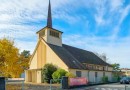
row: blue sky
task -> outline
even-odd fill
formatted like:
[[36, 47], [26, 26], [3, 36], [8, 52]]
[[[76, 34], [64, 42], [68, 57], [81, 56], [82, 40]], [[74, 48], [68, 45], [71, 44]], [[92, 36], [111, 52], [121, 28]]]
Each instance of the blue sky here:
[[[84, 49], [91, 51], [96, 52], [100, 54], [105, 53], [108, 59], [109, 64], [110, 63], [120, 63], [121, 67], [128, 68], [130, 68], [130, 60], [129, 56], [130, 52], [130, 0], [51, 0], [52, 7], [53, 27], [59, 30], [64, 32], [63, 35], [63, 43]], [[48, 4], [48, 0], [0, 0], [0, 38], [7, 37], [9, 37], [14, 38], [16, 42], [16, 46], [20, 48], [21, 51], [25, 49], [26, 50], [30, 50], [32, 53], [37, 43], [37, 37], [36, 32], [45, 26], [46, 26], [47, 12]]]

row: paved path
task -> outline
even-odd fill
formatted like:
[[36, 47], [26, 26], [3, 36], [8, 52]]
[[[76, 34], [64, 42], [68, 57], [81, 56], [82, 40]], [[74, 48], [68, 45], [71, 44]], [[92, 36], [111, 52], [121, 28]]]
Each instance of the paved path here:
[[[130, 84], [124, 85], [126, 84], [122, 84], [117, 83], [113, 84], [108, 84], [102, 85], [92, 86], [80, 88], [74, 89], [73, 90], [130, 90]], [[126, 89], [125, 88], [126, 86]]]
[[[115, 83], [113, 84], [107, 84], [103, 85], [89, 86], [80, 88], [70, 89], [69, 90], [130, 90], [130, 84], [125, 85], [123, 84]], [[45, 84], [37, 84], [29, 83], [27, 84], [28, 83], [24, 84], [24, 90], [50, 90], [50, 86]], [[7, 89], [5, 90], [21, 90], [22, 86], [22, 84], [18, 83], [16, 84], [9, 84], [7, 85]], [[61, 90], [63, 89], [60, 89], [60, 85], [53, 85], [52, 88], [52, 90]], [[125, 86], [127, 86], [126, 89], [125, 88]]]

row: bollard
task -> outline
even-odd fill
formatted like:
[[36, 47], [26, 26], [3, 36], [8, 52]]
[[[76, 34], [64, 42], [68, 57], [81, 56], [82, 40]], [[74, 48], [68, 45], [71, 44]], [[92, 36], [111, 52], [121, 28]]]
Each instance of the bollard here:
[[128, 85], [127, 87], [125, 84], [125, 90], [127, 90]]
[[24, 81], [22, 81], [22, 90], [24, 90]]
[[5, 77], [0, 77], [0, 90], [5, 90], [6, 85], [5, 82]]
[[50, 90], [52, 90], [52, 78], [50, 81]]

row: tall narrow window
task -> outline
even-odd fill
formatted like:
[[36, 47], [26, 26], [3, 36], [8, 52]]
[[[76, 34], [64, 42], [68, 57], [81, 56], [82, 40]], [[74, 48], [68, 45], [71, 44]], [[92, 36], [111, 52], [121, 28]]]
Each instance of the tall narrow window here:
[[95, 72], [95, 76], [97, 79], [98, 74], [99, 73]]
[[76, 75], [77, 77], [81, 77], [81, 71], [76, 71]]
[[105, 76], [105, 72], [103, 72], [103, 76]]
[[105, 67], [103, 67], [103, 71], [105, 71]]

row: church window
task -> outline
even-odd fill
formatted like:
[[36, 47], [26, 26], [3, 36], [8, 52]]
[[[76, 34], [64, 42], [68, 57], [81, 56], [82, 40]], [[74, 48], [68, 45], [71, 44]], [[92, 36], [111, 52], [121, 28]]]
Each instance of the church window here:
[[55, 37], [59, 38], [59, 33], [51, 30], [50, 33], [50, 35]]

